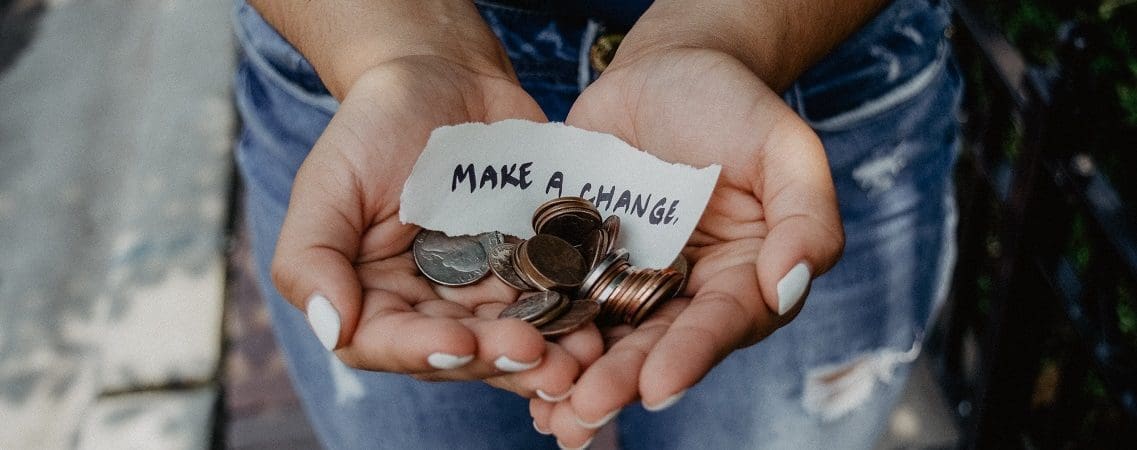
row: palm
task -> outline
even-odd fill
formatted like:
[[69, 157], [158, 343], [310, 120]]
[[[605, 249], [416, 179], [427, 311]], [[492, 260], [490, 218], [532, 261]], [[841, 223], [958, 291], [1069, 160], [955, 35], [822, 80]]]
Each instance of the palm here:
[[[561, 373], [544, 382], [546, 391], [555, 392], [559, 382], [565, 390], [579, 371], [576, 361], [596, 352], [578, 346], [574, 353], [550, 347], [533, 328], [521, 323], [494, 320], [501, 309], [516, 297], [516, 293], [492, 277], [472, 287], [458, 289], [435, 286], [419, 275], [409, 250], [419, 228], [399, 222], [399, 194], [431, 131], [438, 126], [468, 122], [491, 122], [509, 118], [544, 120], [538, 106], [512, 79], [475, 73], [437, 58], [413, 57], [386, 63], [363, 75], [355, 84], [298, 172], [274, 267], [278, 286], [294, 303], [310, 294], [297, 282], [304, 267], [343, 266], [345, 279], [325, 280], [323, 286], [340, 286], [339, 292], [327, 292], [344, 321], [337, 354], [350, 365], [365, 369], [414, 374], [424, 379], [468, 379], [492, 377], [500, 374], [493, 361], [504, 355], [520, 363], [544, 359], [545, 372]], [[439, 352], [456, 356], [475, 355], [474, 360], [458, 369], [442, 370], [428, 363], [428, 356]], [[530, 394], [535, 383], [513, 383], [509, 380], [498, 384]], [[302, 238], [316, 235], [327, 236], [324, 241]]]
[[[706, 50], [669, 50], [650, 54], [605, 73], [575, 104], [567, 121], [577, 127], [612, 133], [663, 159], [702, 167], [714, 163], [723, 165], [720, 179], [698, 226], [684, 251], [694, 264], [685, 297], [671, 301], [638, 328], [623, 327], [606, 332], [609, 350], [581, 376], [570, 402], [556, 405], [533, 403], [534, 417], [547, 429], [551, 427], [568, 445], [583, 440], [588, 432], [565, 418], [575, 416], [590, 422], [641, 397], [652, 405], [696, 383], [711, 367], [735, 349], [756, 343], [796, 314], [777, 315], [775, 283], [790, 266], [774, 267], [796, 251], [803, 231], [792, 231], [797, 222], [817, 241], [827, 241], [812, 259], [830, 265], [840, 250], [842, 236], [826, 160], [816, 137], [785, 104], [744, 66], [726, 55]], [[802, 205], [821, 205], [815, 211], [801, 212]], [[803, 179], [821, 181], [802, 186]]]

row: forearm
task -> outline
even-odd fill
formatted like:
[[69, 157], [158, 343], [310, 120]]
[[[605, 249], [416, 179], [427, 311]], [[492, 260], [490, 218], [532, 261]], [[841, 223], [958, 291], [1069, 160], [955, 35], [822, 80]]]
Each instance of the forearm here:
[[656, 0], [624, 39], [612, 65], [617, 67], [655, 50], [671, 48], [706, 48], [725, 52], [739, 59], [775, 90], [782, 91], [799, 75], [872, 17], [885, 4], [887, 0], [706, 0], [695, 2], [680, 0]]
[[320, 1], [300, 0], [250, 0], [251, 5], [311, 62], [324, 83], [337, 98], [341, 98], [364, 71], [381, 63], [404, 57], [419, 56], [441, 57], [481, 73], [513, 77], [508, 59], [497, 40], [481, 18], [472, 2], [465, 0], [399, 0], [379, 1], [353, 0]]

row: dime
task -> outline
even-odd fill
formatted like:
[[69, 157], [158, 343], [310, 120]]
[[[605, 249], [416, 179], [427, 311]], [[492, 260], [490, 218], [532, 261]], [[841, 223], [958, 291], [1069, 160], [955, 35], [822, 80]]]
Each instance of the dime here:
[[518, 256], [521, 261], [530, 264], [533, 271], [529, 275], [544, 286], [546, 281], [552, 283], [546, 288], [551, 289], [575, 289], [580, 286], [588, 270], [582, 256], [570, 244], [555, 236], [543, 234], [538, 234], [523, 244], [524, 248], [519, 247], [518, 251], [524, 250], [524, 254]]
[[426, 277], [439, 284], [449, 286], [460, 286], [475, 283], [489, 272], [487, 256], [477, 238], [470, 236], [449, 237], [441, 232], [423, 229], [416, 237], [413, 244], [413, 254], [415, 262], [419, 269]]
[[549, 314], [557, 311], [562, 304], [568, 304], [567, 298], [559, 293], [551, 291], [546, 291], [527, 296], [516, 301], [501, 311], [498, 318], [517, 318], [538, 326], [551, 321], [560, 314]]
[[533, 289], [530, 285], [523, 280], [518, 274], [513, 262], [513, 256], [517, 247], [515, 244], [503, 243], [491, 249], [488, 255], [488, 262], [491, 269], [498, 278], [515, 289], [522, 291], [528, 291]]
[[568, 334], [578, 329], [587, 323], [593, 321], [599, 313], [600, 309], [600, 305], [594, 301], [588, 300], [574, 300], [569, 310], [554, 320], [539, 327], [540, 333], [548, 339], [554, 339]]

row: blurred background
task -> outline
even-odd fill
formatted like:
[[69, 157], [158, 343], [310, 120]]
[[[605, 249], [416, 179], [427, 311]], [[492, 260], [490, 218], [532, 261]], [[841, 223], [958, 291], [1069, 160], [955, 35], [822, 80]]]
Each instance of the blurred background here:
[[[229, 91], [236, 57], [228, 0], [0, 0], [0, 449], [109, 448], [315, 448], [315, 440], [292, 391], [254, 282], [230, 153], [238, 125]], [[966, 143], [958, 171], [961, 210], [960, 257], [951, 298], [939, 318], [879, 449], [1003, 448], [1137, 448], [1137, 230], [1133, 214], [1137, 190], [1137, 0], [1010, 0], [999, 2], [958, 1], [954, 37], [968, 83], [964, 117]], [[593, 448], [618, 448], [609, 430]]]

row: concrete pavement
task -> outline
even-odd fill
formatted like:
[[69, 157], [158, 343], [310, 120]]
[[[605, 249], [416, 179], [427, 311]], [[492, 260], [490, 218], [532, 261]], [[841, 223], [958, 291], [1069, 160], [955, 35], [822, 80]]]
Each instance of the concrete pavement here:
[[0, 448], [120, 448], [131, 443], [154, 448], [203, 448], [211, 443], [220, 354], [227, 211], [231, 183], [230, 144], [234, 122], [229, 91], [234, 55], [229, 24], [230, 3], [223, 0], [98, 0], [75, 2], [53, 0], [43, 3], [44, 13], [21, 53], [7, 56], [0, 82], [0, 353]]

